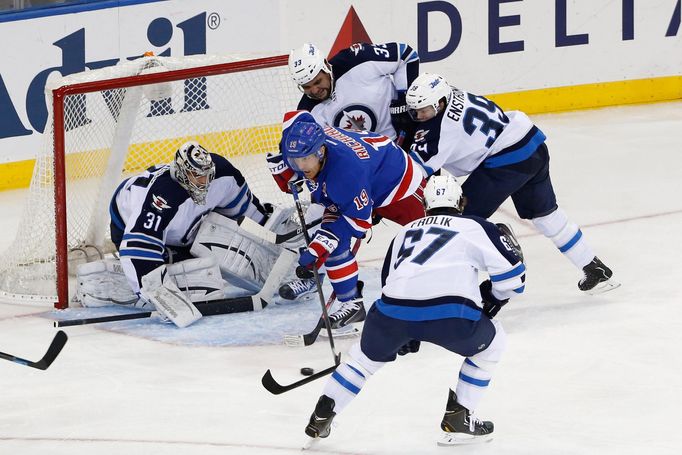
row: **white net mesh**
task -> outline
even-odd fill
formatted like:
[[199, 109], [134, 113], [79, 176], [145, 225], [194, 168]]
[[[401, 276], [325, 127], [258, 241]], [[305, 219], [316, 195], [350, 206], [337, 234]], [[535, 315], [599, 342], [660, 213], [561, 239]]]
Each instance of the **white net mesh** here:
[[108, 209], [111, 196], [123, 178], [141, 171], [152, 165], [169, 162], [177, 148], [186, 140], [196, 140], [210, 151], [227, 157], [244, 175], [253, 192], [264, 202], [286, 202], [289, 198], [278, 190], [269, 173], [264, 158], [265, 152], [277, 150], [283, 113], [294, 108], [300, 98], [300, 93], [289, 77], [285, 66], [247, 70], [120, 89], [106, 89], [107, 80], [153, 72], [181, 70], [244, 60], [239, 57], [198, 56], [181, 58], [143, 58], [116, 66], [69, 76], [49, 85], [47, 90], [49, 115], [43, 152], [37, 159], [27, 201], [15, 241], [0, 257], [0, 301], [56, 302], [54, 168], [54, 133], [51, 90], [59, 86], [98, 81], [99, 90], [91, 93], [69, 95], [64, 99], [67, 241], [70, 265], [111, 250]]

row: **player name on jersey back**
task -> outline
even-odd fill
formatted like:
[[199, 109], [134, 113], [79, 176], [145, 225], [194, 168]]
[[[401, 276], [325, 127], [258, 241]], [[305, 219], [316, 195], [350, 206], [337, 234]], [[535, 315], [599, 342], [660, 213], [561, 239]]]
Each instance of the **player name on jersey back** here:
[[435, 216], [428, 216], [424, 218], [415, 221], [410, 224], [410, 228], [420, 227], [428, 225], [437, 225], [441, 226], [450, 227], [452, 222], [455, 218], [450, 215], [439, 215]]

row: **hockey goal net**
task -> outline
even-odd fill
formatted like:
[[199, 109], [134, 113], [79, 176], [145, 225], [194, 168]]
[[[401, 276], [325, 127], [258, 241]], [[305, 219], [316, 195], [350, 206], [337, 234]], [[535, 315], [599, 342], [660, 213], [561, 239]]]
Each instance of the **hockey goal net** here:
[[109, 234], [109, 205], [112, 194], [123, 179], [156, 164], [170, 162], [177, 148], [186, 140], [196, 140], [210, 151], [227, 157], [244, 175], [254, 194], [264, 201], [277, 203], [285, 200], [269, 174], [264, 157], [266, 152], [277, 150], [283, 113], [295, 107], [301, 94], [288, 76], [285, 56], [252, 59], [236, 57], [193, 56], [180, 58], [146, 57], [114, 66], [69, 76], [48, 85], [46, 92], [49, 113], [43, 150], [37, 158], [23, 213], [14, 242], [0, 257], [0, 301], [54, 304], [58, 309], [67, 307], [75, 283], [68, 277], [74, 274], [78, 263], [98, 258], [114, 250]]

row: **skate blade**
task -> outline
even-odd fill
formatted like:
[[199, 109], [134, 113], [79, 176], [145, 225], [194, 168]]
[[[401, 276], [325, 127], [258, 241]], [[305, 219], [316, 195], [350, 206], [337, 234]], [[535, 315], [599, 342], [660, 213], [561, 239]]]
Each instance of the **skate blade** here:
[[493, 439], [493, 435], [491, 434], [477, 436], [460, 433], [455, 433], [443, 432], [441, 435], [441, 439], [437, 441], [437, 446], [451, 446], [462, 445], [475, 444], [489, 442]]
[[597, 295], [605, 293], [615, 289], [621, 286], [621, 283], [615, 281], [611, 278], [609, 280], [599, 283], [593, 288], [584, 292], [590, 295]]
[[301, 448], [301, 450], [307, 450], [312, 448], [318, 444], [320, 438], [317, 438], [307, 437], [307, 439], [303, 444]]
[[[351, 325], [337, 329], [332, 329], [332, 336], [339, 339], [350, 338], [358, 336], [362, 333], [362, 324], [360, 327], [356, 327], [355, 324], [351, 324]], [[328, 336], [326, 330], [320, 330], [319, 337], [327, 338]], [[303, 341], [300, 342], [303, 343]]]

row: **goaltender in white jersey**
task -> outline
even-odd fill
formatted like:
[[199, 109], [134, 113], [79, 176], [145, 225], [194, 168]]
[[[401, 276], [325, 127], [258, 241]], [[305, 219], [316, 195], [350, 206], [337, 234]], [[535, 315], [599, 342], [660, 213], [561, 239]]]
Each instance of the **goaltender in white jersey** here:
[[[191, 302], [226, 301], [236, 295], [263, 293], [263, 304], [259, 298], [253, 300], [253, 305], [224, 308], [224, 313], [263, 309], [295, 259], [295, 254], [277, 245], [243, 230], [234, 220], [247, 217], [257, 226], [289, 218], [281, 209], [268, 211], [251, 192], [242, 174], [223, 157], [210, 153], [197, 143], [190, 141], [179, 148], [172, 163], [153, 167], [142, 173], [124, 180], [116, 190], [110, 204], [111, 238], [118, 251], [120, 260], [111, 258], [79, 266], [76, 300], [86, 307], [120, 304], [144, 307], [151, 303], [160, 311], [158, 303], [168, 302], [175, 310], [168, 313], [175, 314], [189, 308], [191, 318], [178, 320], [168, 317], [179, 326], [187, 325], [201, 316]], [[289, 266], [278, 260], [280, 256], [289, 261]], [[273, 273], [276, 263], [278, 272]]]

